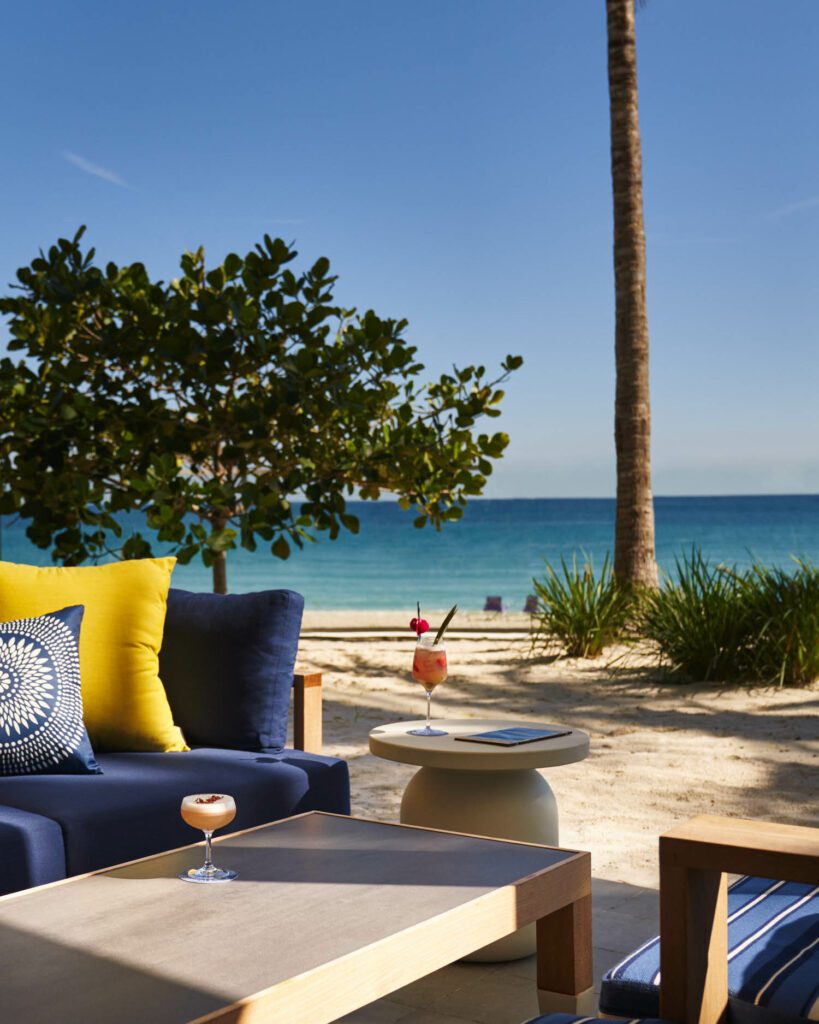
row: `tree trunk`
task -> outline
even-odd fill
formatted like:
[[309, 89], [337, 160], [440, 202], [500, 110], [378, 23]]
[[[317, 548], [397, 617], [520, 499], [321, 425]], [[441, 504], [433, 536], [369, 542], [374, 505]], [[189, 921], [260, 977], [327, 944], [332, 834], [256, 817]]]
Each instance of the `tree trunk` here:
[[227, 594], [226, 552], [215, 552], [215, 556], [212, 569], [213, 592], [219, 594]]
[[658, 581], [654, 541], [654, 518], [650, 466], [649, 342], [645, 290], [645, 240], [643, 214], [641, 144], [639, 133], [634, 0], [606, 0], [608, 35], [608, 68], [611, 132], [611, 160], [614, 214], [615, 328], [616, 382], [615, 411], [615, 436], [617, 467], [617, 488], [614, 569], [619, 582], [656, 588]]

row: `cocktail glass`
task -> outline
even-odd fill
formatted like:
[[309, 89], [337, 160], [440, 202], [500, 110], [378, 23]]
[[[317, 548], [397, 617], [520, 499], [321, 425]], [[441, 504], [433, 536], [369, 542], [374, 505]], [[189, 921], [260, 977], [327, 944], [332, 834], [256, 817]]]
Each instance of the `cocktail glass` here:
[[230, 823], [235, 818], [236, 808], [234, 799], [230, 795], [205, 793], [185, 796], [181, 804], [181, 815], [184, 821], [193, 828], [202, 830], [205, 837], [205, 860], [203, 866], [197, 869], [192, 869], [177, 876], [184, 881], [200, 883], [228, 882], [238, 877], [236, 871], [218, 868], [213, 864], [211, 839], [214, 832]]
[[413, 661], [413, 678], [424, 688], [427, 698], [426, 724], [424, 728], [409, 730], [409, 734], [421, 736], [439, 736], [448, 735], [445, 731], [431, 728], [431, 699], [433, 690], [447, 678], [447, 660], [445, 646], [442, 641], [435, 645], [433, 638], [427, 634], [422, 634], [418, 638]]

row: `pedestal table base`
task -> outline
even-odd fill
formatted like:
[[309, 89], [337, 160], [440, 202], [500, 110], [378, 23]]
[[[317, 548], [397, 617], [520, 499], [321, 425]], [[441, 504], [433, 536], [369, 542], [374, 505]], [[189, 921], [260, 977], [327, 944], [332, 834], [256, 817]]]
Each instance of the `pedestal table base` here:
[[[537, 770], [465, 770], [422, 767], [409, 782], [402, 799], [400, 819], [404, 823], [476, 835], [524, 841], [551, 846], [559, 846], [558, 811], [555, 796], [547, 781]], [[531, 925], [470, 955], [467, 960], [486, 962], [508, 961], [532, 955], [536, 948], [535, 926]]]

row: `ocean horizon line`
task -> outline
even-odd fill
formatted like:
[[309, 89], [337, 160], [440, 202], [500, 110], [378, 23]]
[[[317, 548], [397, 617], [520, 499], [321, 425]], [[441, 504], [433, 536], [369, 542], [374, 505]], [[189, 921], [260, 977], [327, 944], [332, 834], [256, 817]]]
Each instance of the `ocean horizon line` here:
[[[667, 494], [653, 494], [652, 500], [676, 500], [688, 498], [696, 500], [711, 499], [729, 499], [788, 498], [819, 498], [819, 491], [771, 491], [769, 492], [748, 492], [707, 494], [703, 493]], [[616, 501], [616, 495], [590, 495], [525, 496], [513, 495], [501, 496], [482, 495], [469, 497], [467, 505], [477, 502], [498, 501]], [[382, 499], [372, 500], [357, 498], [348, 498], [346, 504], [376, 505]]]
[[[559, 567], [561, 558], [590, 560], [598, 569], [614, 551], [615, 502], [613, 498], [483, 498], [469, 502], [460, 521], [446, 524], [442, 530], [414, 528], [412, 515], [390, 500], [349, 502], [362, 525], [359, 534], [342, 533], [331, 542], [325, 533], [284, 561], [274, 558], [266, 544], [254, 553], [240, 548], [227, 553], [228, 591], [235, 593], [287, 588], [303, 594], [308, 610], [377, 611], [414, 607], [418, 598], [428, 608], [445, 609], [456, 603], [466, 611], [481, 611], [487, 596], [500, 596], [509, 610], [522, 610], [534, 579], [544, 576], [544, 560]], [[709, 562], [746, 569], [756, 562], [769, 566], [791, 567], [795, 557], [819, 565], [819, 494], [751, 495], [656, 496], [655, 501], [656, 560], [663, 575], [675, 577], [679, 560], [697, 547]], [[1, 530], [4, 559], [42, 565], [52, 564], [49, 551], [34, 547], [26, 537], [24, 521]], [[172, 586], [200, 592], [212, 589], [211, 572], [198, 560], [175, 567]], [[155, 555], [173, 553], [166, 546], [155, 544]], [[129, 516], [128, 523], [139, 529], [141, 517]]]

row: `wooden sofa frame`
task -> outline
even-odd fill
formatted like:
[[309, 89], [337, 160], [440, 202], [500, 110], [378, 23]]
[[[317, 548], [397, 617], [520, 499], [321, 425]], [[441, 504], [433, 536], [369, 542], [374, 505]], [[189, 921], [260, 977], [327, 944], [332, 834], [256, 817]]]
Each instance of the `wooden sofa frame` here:
[[293, 739], [295, 748], [306, 752], [320, 754], [322, 750], [322, 674], [318, 672], [298, 672], [294, 673], [293, 694], [294, 717], [293, 728]]
[[704, 815], [679, 826], [660, 837], [660, 1018], [685, 1024], [722, 1024], [728, 1018], [727, 931], [727, 872], [819, 885], [819, 829]]

